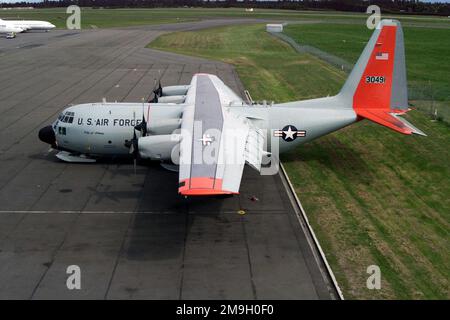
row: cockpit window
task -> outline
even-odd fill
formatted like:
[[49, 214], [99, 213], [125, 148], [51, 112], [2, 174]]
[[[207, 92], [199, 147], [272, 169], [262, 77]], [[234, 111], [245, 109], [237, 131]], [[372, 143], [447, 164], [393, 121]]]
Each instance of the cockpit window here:
[[74, 112], [66, 112], [65, 114], [61, 114], [58, 118], [61, 122], [68, 123], [73, 123], [74, 116]]

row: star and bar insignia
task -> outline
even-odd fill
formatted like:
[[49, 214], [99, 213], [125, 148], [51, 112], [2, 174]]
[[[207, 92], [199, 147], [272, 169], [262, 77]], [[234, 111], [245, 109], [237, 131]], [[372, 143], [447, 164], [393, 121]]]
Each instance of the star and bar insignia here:
[[305, 137], [306, 135], [306, 131], [304, 130], [297, 130], [296, 126], [291, 125], [287, 125], [280, 130], [274, 130], [274, 136], [277, 137], [281, 137], [284, 141], [288, 142], [293, 141], [298, 137]]

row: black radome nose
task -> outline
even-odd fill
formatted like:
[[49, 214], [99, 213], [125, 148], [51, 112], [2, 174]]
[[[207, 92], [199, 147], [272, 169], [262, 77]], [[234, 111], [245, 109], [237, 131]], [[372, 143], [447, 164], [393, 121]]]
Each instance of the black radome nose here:
[[56, 141], [55, 134], [53, 130], [52, 126], [46, 126], [40, 130], [38, 135], [40, 140], [51, 145], [52, 147], [56, 147]]

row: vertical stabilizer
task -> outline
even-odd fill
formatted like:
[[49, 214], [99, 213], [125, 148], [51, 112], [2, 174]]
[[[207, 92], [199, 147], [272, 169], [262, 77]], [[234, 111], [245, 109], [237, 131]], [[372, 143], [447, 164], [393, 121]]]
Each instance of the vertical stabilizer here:
[[408, 111], [407, 86], [404, 45], [403, 34], [400, 22], [396, 20], [382, 20], [377, 26], [373, 34], [339, 94], [340, 97], [350, 102], [358, 116], [368, 119], [404, 134], [424, 134], [408, 122], [398, 117]]

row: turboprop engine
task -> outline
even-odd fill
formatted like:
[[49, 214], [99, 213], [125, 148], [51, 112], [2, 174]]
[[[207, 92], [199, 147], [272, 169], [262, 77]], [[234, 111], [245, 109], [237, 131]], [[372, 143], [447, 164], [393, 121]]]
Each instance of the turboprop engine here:
[[162, 87], [161, 94], [162, 92], [162, 96], [181, 96], [186, 95], [187, 92], [190, 86], [191, 85], [176, 85], [174, 86], [168, 86]]
[[158, 98], [158, 102], [161, 103], [177, 103], [175, 104], [184, 103], [185, 101], [186, 95], [172, 95], [168, 96], [163, 96]]
[[149, 100], [149, 102], [156, 103], [176, 103], [174, 104], [184, 103], [187, 93], [189, 89], [190, 85], [182, 85], [170, 86], [162, 87], [160, 82], [159, 86], [153, 90], [154, 95], [152, 99]]
[[145, 159], [160, 160], [169, 160], [178, 159], [179, 155], [179, 150], [178, 146], [181, 138], [181, 134], [170, 134], [166, 135], [158, 135], [148, 136], [142, 137], [137, 140], [137, 145], [140, 157]]
[[156, 121], [151, 121], [151, 122], [147, 124], [147, 130], [150, 134], [155, 135], [164, 135], [171, 134], [176, 130], [180, 128], [181, 124], [181, 118], [176, 118], [178, 119], [159, 119]]

